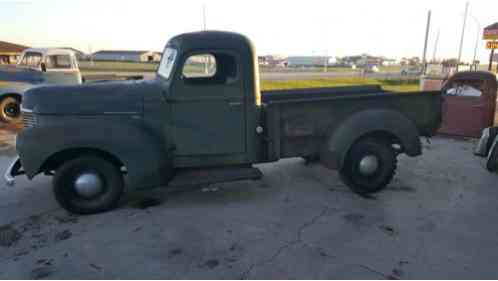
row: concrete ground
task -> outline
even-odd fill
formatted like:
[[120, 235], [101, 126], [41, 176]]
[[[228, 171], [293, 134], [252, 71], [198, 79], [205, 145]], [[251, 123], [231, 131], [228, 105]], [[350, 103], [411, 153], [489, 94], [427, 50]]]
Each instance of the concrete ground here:
[[[127, 195], [117, 210], [93, 216], [71, 216], [59, 207], [52, 196], [49, 177], [40, 177], [31, 182], [20, 177], [15, 187], [0, 186], [0, 279], [32, 278], [67, 279], [123, 278], [140, 279], [172, 278], [179, 279], [272, 279], [276, 278], [305, 279], [325, 278], [330, 279], [465, 279], [498, 278], [496, 263], [498, 259], [498, 176], [487, 172], [483, 166], [483, 160], [472, 156], [475, 141], [432, 138], [432, 145], [424, 144], [424, 155], [417, 158], [401, 157], [398, 172], [392, 184], [384, 191], [370, 198], [362, 198], [350, 192], [340, 181], [337, 173], [315, 165], [305, 166], [302, 159], [291, 159], [272, 164], [258, 165], [265, 175], [262, 181], [241, 182], [211, 186], [212, 189], [169, 194], [162, 189]], [[4, 146], [0, 158], [0, 171], [4, 171], [13, 153], [9, 146]]]

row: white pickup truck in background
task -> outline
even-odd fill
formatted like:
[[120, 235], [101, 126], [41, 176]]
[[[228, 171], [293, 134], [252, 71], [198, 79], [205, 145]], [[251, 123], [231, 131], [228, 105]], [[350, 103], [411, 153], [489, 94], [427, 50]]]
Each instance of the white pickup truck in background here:
[[75, 54], [71, 50], [48, 48], [41, 48], [39, 49], [27, 49], [21, 55], [20, 59], [16, 65], [12, 65], [0, 66], [0, 120], [7, 123], [19, 121], [20, 117], [20, 105], [23, 93], [28, 89], [37, 86], [47, 84], [81, 84], [83, 81]]

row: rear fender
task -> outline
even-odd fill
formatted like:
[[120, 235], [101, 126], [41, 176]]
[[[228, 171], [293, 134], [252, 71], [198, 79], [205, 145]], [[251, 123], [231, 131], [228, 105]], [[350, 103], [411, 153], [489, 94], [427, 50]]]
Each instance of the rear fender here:
[[172, 174], [172, 159], [169, 154], [166, 143], [158, 136], [153, 134], [138, 124], [131, 124], [131, 122], [115, 121], [106, 121], [91, 119], [81, 119], [73, 121], [63, 121], [64, 124], [25, 129], [17, 137], [17, 149], [21, 158], [21, 162], [28, 178], [32, 178], [39, 173], [44, 172], [42, 169], [49, 159], [62, 155], [64, 151], [77, 149], [102, 151], [115, 157], [126, 167], [129, 186], [134, 189], [161, 186], [168, 182]]
[[353, 144], [360, 139], [370, 134], [374, 134], [378, 133], [394, 137], [401, 145], [404, 152], [411, 157], [420, 155], [422, 151], [418, 131], [414, 123], [399, 112], [391, 110], [369, 110], [356, 113], [349, 118], [330, 134], [322, 155], [323, 160], [325, 165], [331, 168], [341, 168], [348, 152]]

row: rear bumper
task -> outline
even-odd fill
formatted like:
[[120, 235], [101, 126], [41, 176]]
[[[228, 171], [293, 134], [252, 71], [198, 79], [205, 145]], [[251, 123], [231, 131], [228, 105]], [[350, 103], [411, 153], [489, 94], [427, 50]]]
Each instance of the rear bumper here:
[[24, 169], [23, 171], [19, 156], [16, 157], [16, 158], [12, 160], [11, 164], [8, 167], [4, 174], [4, 179], [7, 184], [7, 185], [12, 186], [15, 184], [15, 178], [16, 176], [25, 174]]

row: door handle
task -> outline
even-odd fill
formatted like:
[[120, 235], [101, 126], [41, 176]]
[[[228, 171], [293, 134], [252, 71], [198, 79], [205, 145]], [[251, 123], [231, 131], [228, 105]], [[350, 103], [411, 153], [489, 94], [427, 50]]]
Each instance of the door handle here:
[[178, 100], [176, 99], [169, 98], [165, 98], [166, 103], [169, 103], [170, 104], [178, 102]]
[[229, 102], [229, 106], [235, 107], [236, 106], [241, 106], [242, 104], [242, 102]]

